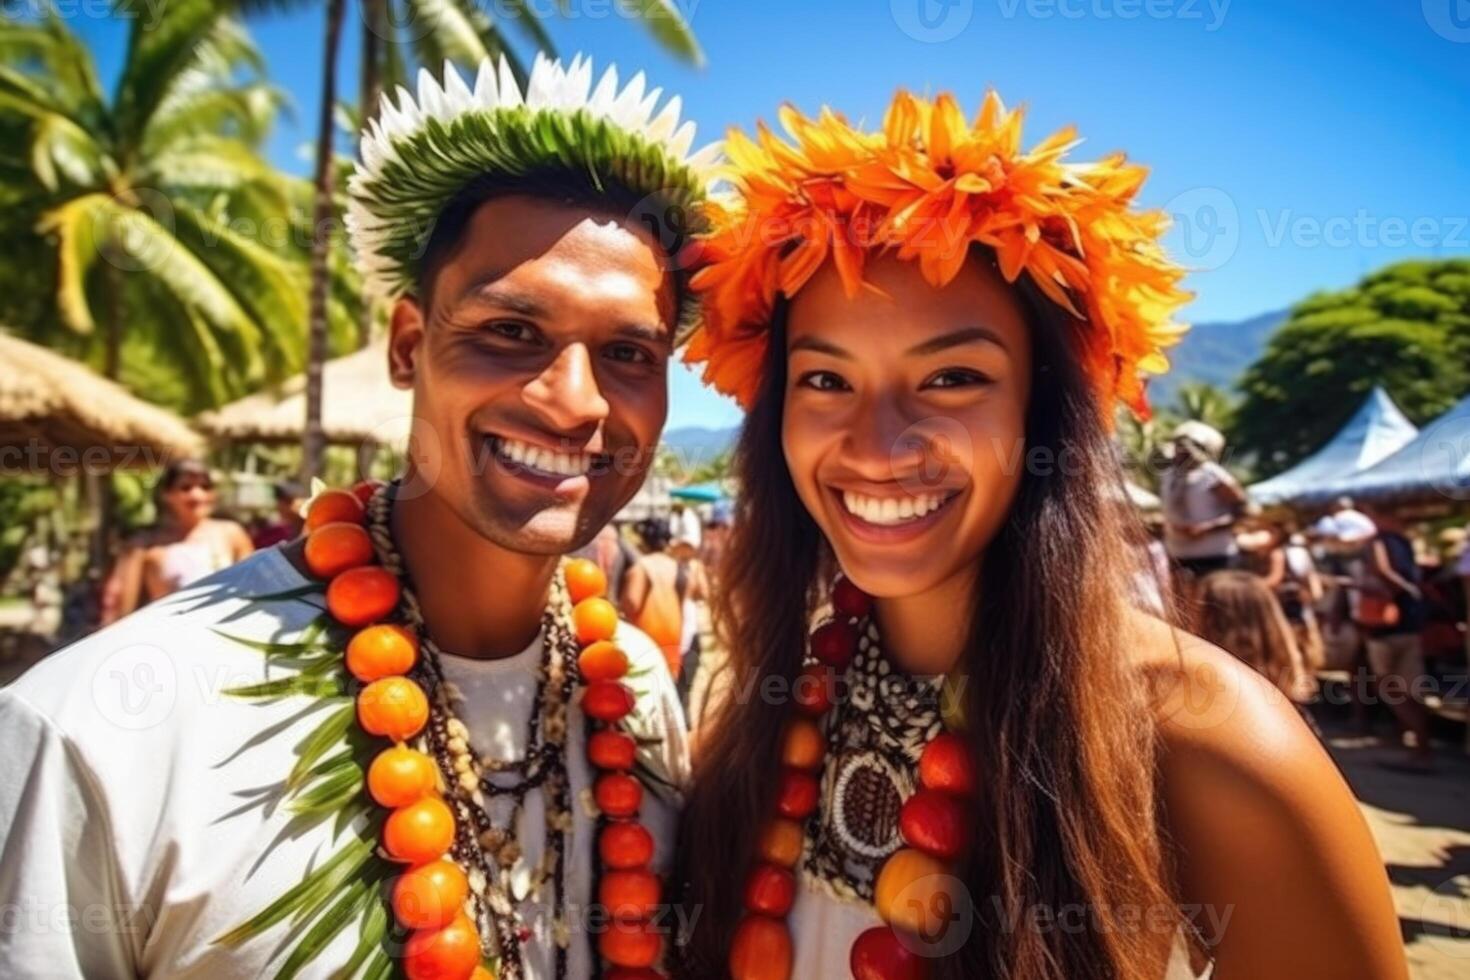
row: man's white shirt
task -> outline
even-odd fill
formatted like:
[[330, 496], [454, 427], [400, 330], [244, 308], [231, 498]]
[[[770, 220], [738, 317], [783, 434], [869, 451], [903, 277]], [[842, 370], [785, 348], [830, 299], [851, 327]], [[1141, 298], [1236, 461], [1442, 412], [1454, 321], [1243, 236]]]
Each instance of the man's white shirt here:
[[[205, 977], [214, 980], [272, 975], [298, 934], [286, 922], [236, 948], [212, 942], [271, 903], [351, 838], [336, 834], [331, 818], [307, 827], [281, 804], [282, 783], [295, 761], [294, 749], [331, 710], [306, 697], [247, 702], [223, 692], [268, 678], [263, 654], [220, 634], [278, 642], [292, 641], [321, 610], [305, 602], [285, 600], [262, 606], [249, 600], [308, 584], [279, 551], [273, 548], [185, 589], [48, 658], [0, 693], [0, 958], [5, 977]], [[477, 753], [510, 760], [523, 757], [541, 650], [539, 641], [516, 656], [494, 662], [445, 657], [445, 673], [463, 698], [458, 710]], [[663, 737], [651, 760], [677, 786], [688, 778], [684, 717], [660, 652], [644, 634], [622, 623], [617, 639], [632, 660], [638, 728]], [[567, 843], [571, 977], [589, 976], [593, 969], [581, 925], [591, 911], [595, 821], [580, 799], [590, 784], [581, 711], [571, 711], [568, 738], [574, 824]], [[656, 866], [668, 866], [676, 828], [677, 803], [646, 791], [641, 818], [657, 840]], [[542, 853], [541, 794], [532, 792], [518, 826], [524, 854], [513, 877], [523, 886]], [[553, 955], [550, 916], [537, 915], [526, 955], [529, 977], [550, 977]], [[349, 959], [357, 941], [353, 922], [301, 973], [305, 977], [329, 977]]]

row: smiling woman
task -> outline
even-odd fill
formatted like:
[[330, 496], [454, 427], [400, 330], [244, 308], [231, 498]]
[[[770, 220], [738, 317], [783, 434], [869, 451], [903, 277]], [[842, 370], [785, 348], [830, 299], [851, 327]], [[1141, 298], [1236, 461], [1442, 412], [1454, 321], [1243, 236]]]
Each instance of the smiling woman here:
[[749, 407], [735, 459], [742, 488], [716, 613], [737, 676], [701, 735], [693, 790], [682, 821], [678, 888], [696, 916], [683, 952], [685, 974], [751, 980], [1011, 977], [1026, 980], [1215, 978], [1403, 977], [1404, 966], [1384, 872], [1346, 786], [1284, 698], [1215, 649], [1139, 611], [1124, 491], [1107, 424], [1117, 400], [1144, 409], [1142, 374], [1163, 369], [1180, 272], [1157, 249], [1162, 219], [1130, 209], [1143, 173], [1116, 157], [1098, 164], [1061, 164], [1070, 132], [1021, 153], [1019, 119], [990, 97], [972, 127], [948, 95], [931, 102], [900, 94], [878, 134], [858, 132], [830, 112], [815, 121], [784, 111], [790, 143], [763, 129], [759, 144], [731, 139], [737, 201], [716, 209], [707, 268], [696, 275], [707, 323], [690, 350], [712, 383]]

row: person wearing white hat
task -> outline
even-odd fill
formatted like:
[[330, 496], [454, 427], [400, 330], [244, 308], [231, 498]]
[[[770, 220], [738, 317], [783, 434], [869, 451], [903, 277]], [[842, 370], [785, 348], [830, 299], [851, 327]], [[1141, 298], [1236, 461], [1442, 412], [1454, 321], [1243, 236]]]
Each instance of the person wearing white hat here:
[[1247, 500], [1241, 484], [1218, 462], [1225, 449], [1225, 438], [1217, 429], [1198, 421], [1189, 420], [1176, 427], [1171, 436], [1171, 465], [1160, 480], [1165, 528], [1165, 545], [1171, 559], [1184, 573], [1191, 583], [1209, 573], [1230, 567], [1238, 552], [1233, 527]]

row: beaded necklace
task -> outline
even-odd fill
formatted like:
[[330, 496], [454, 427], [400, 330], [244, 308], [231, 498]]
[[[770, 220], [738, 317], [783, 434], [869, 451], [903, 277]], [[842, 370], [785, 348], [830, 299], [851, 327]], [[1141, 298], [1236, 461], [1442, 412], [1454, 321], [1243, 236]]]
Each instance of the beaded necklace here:
[[[783, 732], [775, 811], [759, 835], [757, 863], [745, 880], [744, 913], [732, 941], [728, 965], [733, 980], [785, 980], [791, 976], [794, 943], [785, 920], [795, 900], [797, 865], [822, 890], [841, 900], [871, 903], [885, 924], [863, 932], [852, 945], [849, 964], [854, 980], [921, 980], [928, 972], [959, 897], [953, 865], [967, 846], [964, 800], [975, 792], [974, 768], [963, 742], [944, 730], [940, 681], [918, 682], [897, 675], [882, 653], [875, 624], [871, 622], [872, 599], [843, 577], [832, 589], [832, 616], [810, 633], [807, 659], [792, 691], [796, 711]], [[846, 680], [846, 696], [834, 712], [839, 680]]]
[[[352, 697], [303, 742], [287, 790], [294, 804], [309, 798], [313, 815], [336, 814], [340, 824], [367, 817], [353, 841], [268, 908], [217, 941], [239, 943], [291, 915], [312, 925], [277, 976], [291, 976], [354, 916], [360, 916], [361, 943], [342, 976], [386, 977], [400, 969], [412, 980], [521, 980], [525, 975], [523, 947], [531, 935], [518, 906], [548, 882], [554, 893], [552, 931], [556, 978], [565, 980], [572, 932], [568, 917], [566, 846], [573, 827], [566, 748], [569, 709], [581, 684], [589, 764], [597, 779], [584, 803], [597, 820], [598, 852], [593, 883], [611, 921], [586, 929], [595, 959], [655, 977], [663, 939], [650, 920], [661, 904], [661, 882], [651, 869], [653, 838], [638, 820], [644, 788], [636, 776], [638, 743], [624, 723], [635, 707], [627, 656], [614, 642], [618, 612], [603, 596], [607, 581], [594, 562], [564, 560], [555, 571], [541, 625], [541, 657], [522, 759], [509, 762], [474, 755], [468, 727], [454, 713], [454, 694], [389, 526], [397, 483], [316, 494], [308, 510], [304, 558], [312, 573], [325, 582], [326, 611], [297, 644], [250, 644], [302, 667], [296, 676], [229, 692], [245, 698], [310, 693], [331, 701]], [[522, 853], [515, 829], [531, 792], [543, 794], [544, 852], [524, 894], [516, 896], [510, 875]], [[257, 601], [299, 598], [321, 588], [313, 586]], [[494, 819], [492, 800], [508, 802], [508, 819]], [[327, 755], [333, 742], [347, 743], [337, 755]]]

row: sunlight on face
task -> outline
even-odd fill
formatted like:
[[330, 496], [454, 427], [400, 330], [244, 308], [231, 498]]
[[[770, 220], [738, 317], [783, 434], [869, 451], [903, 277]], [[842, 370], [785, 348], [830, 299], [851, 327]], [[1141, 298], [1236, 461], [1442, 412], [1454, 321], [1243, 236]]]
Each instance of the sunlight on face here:
[[435, 277], [428, 311], [406, 298], [395, 308], [391, 353], [394, 381], [414, 389], [413, 467], [421, 483], [465, 523], [496, 544], [521, 553], [561, 554], [584, 545], [639, 490], [667, 411], [667, 371], [676, 314], [673, 290], [655, 241], [633, 223], [530, 197], [513, 196], [489, 200], [474, 213], [463, 238]]
[[1031, 341], [1021, 305], [1014, 292], [988, 264], [975, 259], [943, 290], [926, 284], [916, 263], [884, 256], [866, 267], [871, 288], [849, 299], [830, 264], [793, 298], [788, 317], [788, 382], [783, 420], [783, 450], [799, 496], [832, 545], [844, 571], [859, 587], [876, 596], [895, 597], [920, 594], [976, 569], [976, 561], [1003, 521], [1021, 479], [1025, 453], [1025, 419], [1031, 380]]

